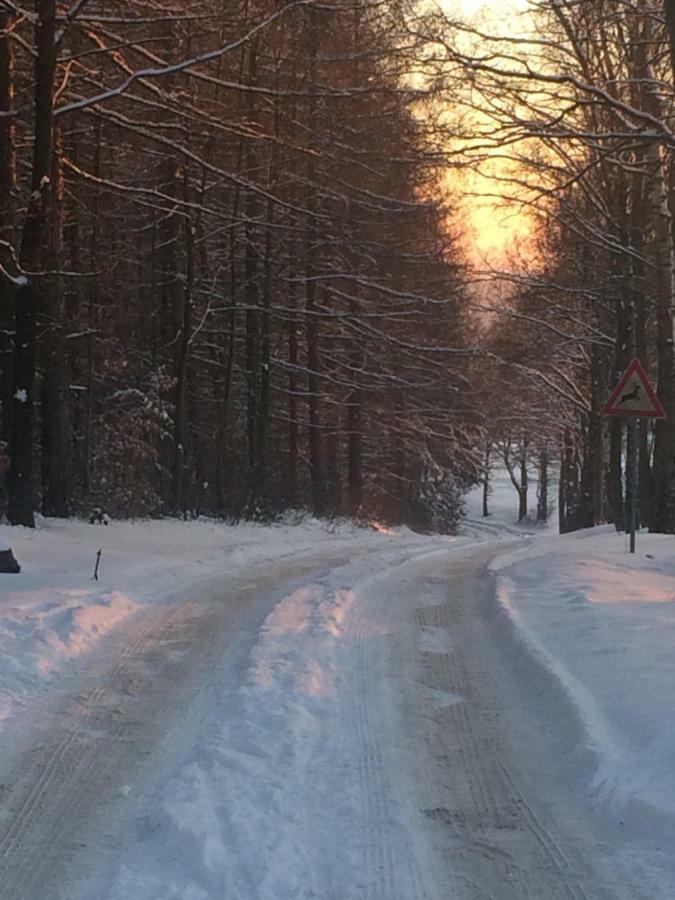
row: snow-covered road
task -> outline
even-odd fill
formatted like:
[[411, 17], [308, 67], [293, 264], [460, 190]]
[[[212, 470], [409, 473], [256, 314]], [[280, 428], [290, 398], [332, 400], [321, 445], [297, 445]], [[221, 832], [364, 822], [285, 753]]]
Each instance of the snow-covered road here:
[[589, 805], [586, 790], [593, 760], [583, 754], [582, 724], [561, 687], [514, 639], [512, 622], [498, 604], [487, 565], [504, 548], [504, 542], [407, 538], [380, 544], [355, 539], [239, 569], [224, 582], [209, 578], [187, 599], [146, 606], [113, 630], [80, 664], [64, 673], [43, 709], [0, 761], [0, 899], [5, 900], [305, 900], [673, 900], [675, 869], [664, 849], [673, 844], [672, 822], [623, 821]]

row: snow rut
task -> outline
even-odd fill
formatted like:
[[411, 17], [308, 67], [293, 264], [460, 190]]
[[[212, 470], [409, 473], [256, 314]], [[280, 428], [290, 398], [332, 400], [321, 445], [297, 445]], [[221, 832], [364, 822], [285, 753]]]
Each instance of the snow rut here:
[[[196, 853], [203, 859], [208, 855], [211, 874], [199, 887], [209, 896], [231, 895], [245, 900], [292, 900], [302, 897], [330, 900], [441, 900], [424, 886], [424, 876], [415, 853], [409, 823], [397, 795], [398, 774], [390, 756], [393, 737], [389, 697], [382, 695], [387, 665], [388, 616], [386, 594], [373, 586], [387, 577], [397, 555], [315, 574], [283, 597], [267, 618], [250, 656], [243, 684], [227, 693], [224, 686], [217, 688], [223, 704], [211, 712], [222, 724], [212, 730], [206, 756], [211, 763], [177, 773], [169, 790], [175, 795], [191, 776], [204, 783], [218, 813], [208, 837], [217, 852], [208, 853], [206, 838], [200, 834]], [[205, 806], [192, 794], [180, 808], [172, 806], [167, 830], [184, 830]], [[188, 884], [197, 883], [197, 872], [188, 876]]]
[[126, 630], [127, 637], [93, 685], [64, 711], [62, 728], [50, 735], [50, 743], [33, 748], [27, 777], [21, 773], [26, 770], [25, 761], [7, 779], [9, 790], [0, 819], [0, 899], [5, 900], [35, 900], [60, 896], [58, 884], [70, 852], [86, 844], [89, 839], [86, 823], [90, 824], [107, 794], [116, 792], [121, 801], [128, 774], [138, 763], [134, 734], [147, 709], [146, 703], [158, 702], [157, 692], [151, 690], [152, 678], [159, 673], [160, 657], [146, 652], [149, 644], [157, 651], [180, 640], [193, 611], [191, 603], [172, 608], [150, 611], [135, 619]]
[[[441, 832], [437, 840], [445, 843], [452, 857], [456, 895], [464, 900], [608, 900], [625, 896], [616, 885], [601, 884], [578, 852], [568, 850], [520, 787], [513, 769], [514, 759], [507, 762], [500, 738], [499, 710], [491, 706], [482, 676], [480, 661], [472, 658], [473, 640], [465, 625], [467, 601], [478, 593], [466, 583], [449, 587], [450, 599], [418, 610], [417, 619], [421, 635], [448, 630], [454, 637], [455, 647], [444, 652], [421, 651], [420, 679], [427, 689], [416, 716], [423, 745], [419, 755], [432, 763], [423, 782], [428, 804], [426, 815]], [[460, 697], [462, 702], [442, 703], [437, 699], [445, 696]], [[519, 767], [528, 764], [524, 758], [514, 761]]]
[[417, 826], [416, 815], [406, 806], [407, 790], [401, 785], [402, 773], [398, 767], [398, 758], [392, 751], [400, 734], [396, 700], [391, 695], [391, 674], [390, 669], [391, 639], [401, 625], [401, 608], [392, 602], [386, 582], [398, 579], [396, 573], [417, 560], [437, 556], [438, 550], [431, 553], [414, 554], [398, 565], [364, 581], [356, 590], [359, 599], [346, 630], [346, 637], [352, 642], [355, 661], [347, 695], [354, 700], [343, 713], [343, 719], [348, 719], [356, 740], [360, 796], [363, 807], [362, 820], [364, 824], [362, 870], [365, 876], [363, 900], [441, 900], [427, 881], [430, 877], [424, 856], [417, 853], [415, 830]]
[[356, 665], [351, 687], [355, 701], [350, 712], [355, 741], [361, 811], [363, 857], [361, 869], [365, 883], [364, 900], [387, 900], [397, 897], [419, 900], [427, 896], [420, 884], [420, 876], [396, 832], [401, 826], [397, 825], [391, 788], [388, 782], [389, 770], [385, 762], [383, 744], [386, 738], [379, 726], [378, 716], [373, 712], [377, 700], [372, 690], [381, 675], [381, 670], [374, 662], [366, 629], [357, 626], [352, 635], [356, 643]]
[[[310, 571], [307, 563], [284, 572], [275, 569], [254, 585], [230, 589], [229, 608], [178, 604], [138, 614], [118, 636], [117, 651], [103, 660], [76, 704], [72, 703], [32, 747], [30, 760], [17, 760], [0, 811], [0, 900], [154, 900], [181, 897], [263, 900], [644, 900], [650, 894], [597, 867], [594, 849], [574, 840], [567, 820], [555, 794], [531, 789], [527, 743], [515, 746], [504, 721], [503, 694], [494, 686], [493, 646], [477, 599], [487, 587], [482, 572], [491, 552], [469, 548], [445, 558], [448, 546], [407, 555], [403, 544], [389, 554], [364, 554]], [[67, 866], [85, 843], [96, 848], [83, 858], [116, 857], [91, 890], [85, 871], [74, 879]], [[166, 735], [189, 704], [189, 740], [164, 763], [157, 759]], [[266, 597], [250, 618], [239, 615], [253, 597]], [[127, 785], [151, 791], [134, 807]], [[161, 778], [148, 778], [150, 761]]]

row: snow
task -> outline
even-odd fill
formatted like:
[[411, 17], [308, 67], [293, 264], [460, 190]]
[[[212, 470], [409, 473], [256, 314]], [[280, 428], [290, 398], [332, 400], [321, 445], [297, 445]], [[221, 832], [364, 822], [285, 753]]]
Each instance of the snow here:
[[[408, 858], [414, 838], [401, 823], [397, 783], [384, 783], [391, 770], [368, 745], [378, 736], [382, 737], [393, 705], [386, 704], [380, 714], [386, 720], [370, 734], [365, 730], [379, 714], [353, 701], [362, 694], [364, 677], [380, 691], [386, 682], [385, 639], [391, 629], [391, 613], [373, 620], [362, 607], [387, 601], [387, 584], [410, 560], [410, 544], [402, 555], [383, 544], [379, 564], [370, 564], [363, 578], [362, 563], [318, 573], [309, 583], [282, 593], [263, 625], [247, 659], [241, 683], [233, 686], [227, 674], [219, 673], [202, 702], [199, 737], [144, 804], [144, 815], [135, 820], [120, 866], [103, 896], [107, 899], [189, 897], [204, 899], [224, 895], [272, 900], [322, 896], [336, 900], [357, 900], [370, 894], [363, 859], [377, 850], [376, 841], [395, 847], [401, 860]], [[387, 900], [434, 896], [417, 893], [427, 874], [411, 862], [381, 876], [398, 879], [388, 889]], [[447, 551], [448, 539], [427, 539], [414, 554], [416, 560]], [[365, 645], [376, 658], [367, 672], [361, 655]], [[446, 705], [462, 701], [450, 694], [438, 701]]]
[[617, 805], [633, 802], [675, 815], [675, 653], [675, 559], [672, 536], [640, 534], [637, 554], [628, 554], [626, 537], [605, 526], [554, 538], [548, 537], [495, 561], [491, 567], [497, 576], [498, 599], [514, 623], [517, 635], [547, 670], [559, 680], [582, 720], [598, 765], [592, 782], [599, 800]]
[[[184, 608], [185, 615], [135, 645], [122, 643], [122, 657], [141, 682], [169, 660], [194, 653], [199, 681], [184, 688], [177, 723], [171, 683], [164, 685], [168, 739], [155, 748], [151, 773], [136, 782], [131, 759], [141, 755], [140, 731], [124, 735], [117, 748], [122, 776], [113, 786], [126, 823], [103, 870], [87, 870], [85, 899], [109, 900], [207, 899], [227, 894], [247, 900], [293, 900], [304, 897], [356, 900], [365, 896], [396, 900], [437, 900], [455, 893], [439, 889], [422, 810], [407, 773], [424, 743], [401, 746], [401, 691], [429, 723], [446, 712], [478, 755], [466, 773], [504, 793], [507, 808], [516, 808], [493, 763], [491, 744], [474, 736], [480, 717], [464, 733], [472, 688], [450, 664], [461, 644], [460, 626], [440, 615], [455, 571], [461, 602], [470, 610], [477, 598], [463, 595], [463, 561], [481, 550], [494, 576], [493, 608], [501, 611], [505, 660], [527, 655], [538, 667], [527, 689], [535, 694], [553, 679], [579, 722], [584, 758], [574, 776], [591, 809], [607, 811], [618, 822], [629, 809], [675, 817], [675, 559], [671, 537], [639, 535], [637, 555], [628, 555], [626, 538], [607, 526], [558, 537], [553, 524], [517, 523], [517, 496], [505, 472], [494, 472], [491, 517], [482, 520], [479, 490], [468, 497], [468, 521], [459, 539], [417, 536], [404, 529], [357, 528], [348, 522], [324, 524], [311, 519], [271, 527], [176, 521], [111, 522], [107, 528], [76, 521], [40, 520], [37, 530], [0, 527], [0, 546], [11, 546], [22, 566], [21, 574], [0, 576], [0, 737], [10, 750], [17, 725], [36, 716], [61, 680], [87, 670], [107, 641], [153, 610]], [[105, 702], [99, 714], [88, 700], [89, 730], [76, 718], [65, 722], [66, 733], [82, 731], [83, 746], [105, 732]], [[208, 630], [224, 629], [200, 669], [201, 645], [189, 650], [191, 621]], [[106, 689], [111, 715], [125, 706], [114, 691], [114, 667]], [[151, 717], [152, 708], [139, 705], [133, 727]], [[100, 581], [91, 578], [99, 547], [102, 551]], [[553, 703], [547, 711], [552, 723], [563, 711]], [[445, 807], [436, 799], [428, 808], [441, 814]], [[430, 795], [440, 789], [427, 772]], [[447, 761], [456, 735], [440, 755]], [[79, 761], [72, 771], [89, 771]], [[427, 669], [414, 669], [417, 656]]]
[[[40, 520], [37, 530], [0, 525], [0, 548], [11, 546], [23, 569], [20, 574], [0, 575], [0, 734], [14, 707], [25, 709], [31, 698], [42, 695], [50, 680], [77, 658], [94, 650], [98, 642], [149, 603], [164, 603], [188, 593], [199, 582], [226, 578], [230, 572], [256, 568], [256, 563], [315, 551], [318, 547], [336, 548], [353, 542], [356, 534], [364, 544], [396, 540], [400, 535], [381, 536], [369, 529], [357, 529], [348, 523], [330, 527], [309, 518], [303, 524], [268, 527], [252, 525], [229, 526], [203, 521], [185, 523], [174, 521], [111, 522], [106, 528], [78, 521]], [[92, 580], [98, 548], [102, 548], [99, 581]]]
[[487, 526], [495, 525], [500, 529], [517, 526], [521, 533], [526, 530], [536, 534], [544, 529], [557, 529], [557, 511], [556, 507], [557, 491], [557, 482], [554, 471], [551, 472], [548, 490], [549, 504], [549, 519], [545, 525], [536, 522], [537, 494], [536, 490], [537, 476], [536, 469], [530, 467], [528, 471], [529, 485], [528, 495], [529, 517], [522, 523], [517, 523], [518, 511], [518, 495], [505, 468], [501, 466], [495, 466], [490, 475], [490, 492], [488, 500], [489, 516], [482, 517], [482, 486], [469, 492], [466, 499], [466, 513], [470, 521], [482, 523]]

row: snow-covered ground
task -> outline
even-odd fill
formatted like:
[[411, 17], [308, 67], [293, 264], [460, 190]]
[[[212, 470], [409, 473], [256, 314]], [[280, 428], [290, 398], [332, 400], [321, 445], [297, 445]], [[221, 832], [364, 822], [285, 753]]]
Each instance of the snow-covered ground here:
[[[488, 520], [481, 517], [479, 491], [470, 496], [464, 535], [454, 539], [322, 524], [315, 521], [271, 527], [165, 522], [112, 523], [109, 527], [48, 520], [37, 531], [0, 527], [0, 543], [11, 544], [24, 570], [0, 579], [0, 900], [209, 900], [229, 896], [243, 900], [562, 900], [673, 900], [675, 873], [667, 847], [675, 832], [675, 562], [671, 537], [640, 536], [636, 556], [627, 555], [625, 538], [604, 527], [559, 538], [552, 524], [517, 526], [517, 495], [504, 473], [496, 472]], [[96, 552], [102, 546], [100, 581], [92, 580]]]
[[[546, 527], [530, 530], [535, 539], [516, 551], [496, 558], [490, 568], [496, 576], [496, 597], [515, 625], [515, 634], [529, 652], [559, 681], [581, 718], [598, 765], [592, 783], [598, 802], [610, 803], [619, 809], [626, 802], [646, 804], [675, 815], [675, 572], [675, 538], [668, 536], [640, 534], [635, 555], [628, 554], [628, 538], [607, 526], [558, 536], [554, 482], [551, 486], [552, 512]], [[517, 514], [517, 495], [504, 469], [493, 472], [489, 522], [513, 528]], [[468, 514], [472, 521], [481, 521], [481, 491], [475, 491], [468, 497]]]
[[480, 523], [487, 529], [491, 529], [497, 532], [501, 530], [517, 528], [520, 533], [530, 532], [537, 535], [544, 530], [557, 530], [557, 481], [554, 471], [551, 472], [548, 493], [549, 519], [546, 524], [536, 523], [537, 501], [537, 472], [533, 467], [528, 470], [529, 483], [528, 498], [528, 517], [525, 522], [518, 524], [518, 495], [505, 468], [496, 465], [490, 475], [490, 489], [488, 499], [489, 516], [483, 517], [483, 505], [482, 486], [470, 491], [466, 499], [466, 514], [470, 523]]
[[[393, 534], [357, 528], [347, 523], [335, 526], [309, 518], [299, 523], [267, 527], [247, 524], [232, 526], [203, 521], [184, 523], [174, 520], [127, 522], [113, 522], [108, 526], [94, 526], [82, 521], [40, 520], [38, 529], [0, 526], [0, 547], [11, 546], [21, 565], [22, 573], [0, 575], [0, 734], [13, 709], [26, 707], [32, 697], [43, 693], [58, 674], [82, 656], [92, 652], [105, 635], [149, 604], [164, 604], [227, 582], [227, 576], [280, 560], [353, 546], [355, 539], [364, 546], [385, 546], [404, 537], [425, 543], [404, 531]], [[93, 577], [98, 549], [102, 550], [97, 582]]]
[[599, 797], [619, 807], [629, 801], [641, 802], [675, 815], [675, 539], [669, 535], [639, 535], [636, 555], [628, 554], [627, 539], [609, 527], [544, 538], [522, 550], [497, 559], [491, 566], [497, 575], [498, 598], [513, 619], [518, 637], [545, 667], [559, 679], [580, 714], [598, 764], [593, 782]]

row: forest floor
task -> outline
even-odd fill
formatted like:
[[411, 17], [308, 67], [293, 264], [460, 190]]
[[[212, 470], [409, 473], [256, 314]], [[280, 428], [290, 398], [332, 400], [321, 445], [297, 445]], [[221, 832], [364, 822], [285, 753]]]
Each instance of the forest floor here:
[[[670, 538], [639, 536], [638, 554], [629, 558], [623, 537], [603, 528], [568, 536], [513, 523], [515, 495], [501, 480], [493, 495], [494, 513], [481, 521], [473, 496], [462, 536], [452, 539], [307, 522], [270, 528], [175, 522], [113, 523], [108, 527], [46, 521], [36, 531], [0, 528], [0, 539], [12, 545], [24, 569], [0, 582], [0, 899], [5, 900], [305, 900], [671, 900], [675, 894], [675, 777], [672, 762], [675, 751], [675, 559]], [[95, 553], [102, 546], [100, 581], [92, 581]]]

